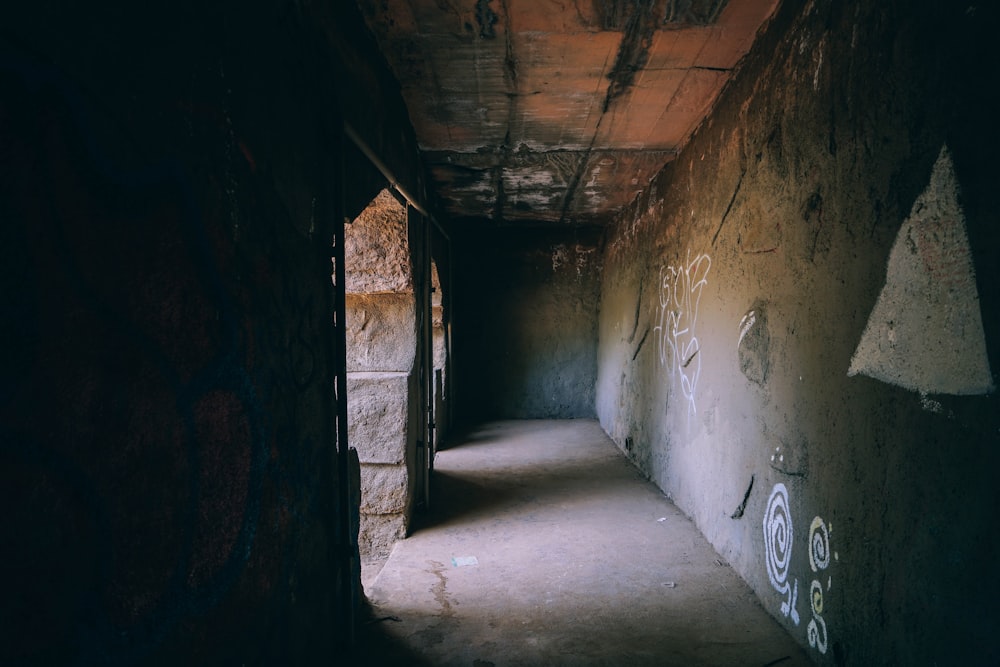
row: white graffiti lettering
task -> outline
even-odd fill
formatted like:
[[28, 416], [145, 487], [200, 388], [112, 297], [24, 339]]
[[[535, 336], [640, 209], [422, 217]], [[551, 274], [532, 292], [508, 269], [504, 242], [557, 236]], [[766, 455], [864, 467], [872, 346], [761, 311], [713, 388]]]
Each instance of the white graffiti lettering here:
[[669, 367], [671, 379], [676, 375], [683, 395], [688, 400], [688, 419], [696, 412], [695, 393], [701, 369], [700, 345], [696, 332], [699, 304], [711, 265], [711, 258], [707, 255], [699, 255], [692, 261], [688, 261], [683, 265], [660, 267], [659, 321], [654, 330], [657, 334], [660, 364], [664, 367]]

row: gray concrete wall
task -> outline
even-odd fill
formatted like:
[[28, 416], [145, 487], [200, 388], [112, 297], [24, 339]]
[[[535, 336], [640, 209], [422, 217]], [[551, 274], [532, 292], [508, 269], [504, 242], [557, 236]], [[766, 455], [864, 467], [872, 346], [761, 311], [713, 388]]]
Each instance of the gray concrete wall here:
[[455, 286], [456, 312], [455, 334], [458, 416], [464, 419], [491, 418], [568, 418], [593, 417], [600, 265], [599, 236], [592, 231], [543, 232], [529, 229], [505, 229], [501, 228], [460, 238], [456, 258], [461, 279]]
[[821, 664], [997, 664], [997, 610], [996, 470], [1000, 461], [1000, 405], [993, 389], [1000, 344], [995, 199], [997, 131], [982, 86], [992, 79], [987, 34], [996, 24], [986, 10], [940, 2], [822, 2], [785, 5], [693, 142], [617, 222], [608, 239], [600, 307], [599, 362], [596, 404], [601, 423], [632, 460], [672, 497], [754, 589], [764, 605]]

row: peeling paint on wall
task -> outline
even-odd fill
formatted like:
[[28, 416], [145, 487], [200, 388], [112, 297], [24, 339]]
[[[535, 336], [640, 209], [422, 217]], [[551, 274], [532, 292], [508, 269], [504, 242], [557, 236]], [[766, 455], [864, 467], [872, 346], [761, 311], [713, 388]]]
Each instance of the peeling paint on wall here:
[[967, 395], [988, 393], [993, 387], [970, 248], [966, 232], [965, 217], [958, 200], [958, 184], [949, 151], [944, 145], [934, 166], [928, 185], [914, 203], [910, 215], [900, 229], [889, 256], [885, 283], [852, 359], [848, 376], [861, 374], [920, 393]]

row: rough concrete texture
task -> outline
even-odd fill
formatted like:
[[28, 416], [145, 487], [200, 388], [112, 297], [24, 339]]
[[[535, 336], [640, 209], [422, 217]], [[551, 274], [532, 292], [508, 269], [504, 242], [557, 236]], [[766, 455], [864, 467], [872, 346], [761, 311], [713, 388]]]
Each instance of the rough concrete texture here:
[[409, 414], [408, 406], [410, 382], [410, 373], [349, 373], [348, 378], [348, 435], [351, 446], [357, 449], [361, 463], [404, 464], [407, 448], [407, 438]]
[[[685, 150], [619, 220], [609, 234], [602, 287], [597, 407], [601, 423], [633, 461], [673, 498], [759, 595], [764, 605], [819, 664], [997, 664], [998, 580], [990, 574], [1000, 555], [995, 528], [1000, 411], [997, 396], [921, 395], [895, 384], [938, 390], [927, 378], [963, 375], [979, 392], [994, 382], [983, 359], [1000, 359], [1000, 314], [995, 199], [997, 128], [984, 103], [994, 16], [985, 10], [942, 2], [786, 3], [711, 116]], [[907, 354], [878, 362], [909, 367], [913, 383], [847, 375], [871, 317], [889, 317], [876, 305], [886, 283], [905, 277], [890, 257], [899, 236], [899, 253], [920, 255], [921, 272], [908, 288], [890, 294], [899, 321], [920, 330], [913, 317], [960, 307], [969, 344], [909, 345]], [[972, 254], [955, 250], [960, 216], [935, 165], [948, 145]], [[904, 226], [931, 212], [941, 220], [915, 242]], [[985, 337], [979, 336], [972, 311], [978, 297]], [[860, 354], [867, 363], [879, 350], [863, 346]], [[926, 331], [932, 342], [949, 324]], [[942, 375], [938, 355], [951, 359]], [[937, 282], [955, 287], [945, 296]]]
[[370, 563], [384, 563], [389, 556], [395, 544], [406, 536], [408, 519], [403, 513], [379, 514], [361, 513], [360, 518], [359, 541], [359, 549], [365, 562]]
[[435, 305], [432, 309], [432, 317], [433, 327], [432, 331], [433, 359], [433, 365], [435, 369], [445, 369], [447, 362], [447, 351], [445, 326], [443, 314], [443, 308]]
[[364, 560], [385, 558], [395, 541], [405, 536], [414, 507], [418, 469], [416, 450], [421, 414], [415, 377], [410, 373], [365, 373], [353, 372], [348, 374], [348, 417], [349, 443], [359, 451], [361, 487], [359, 553]]
[[361, 486], [362, 492], [361, 511], [366, 514], [405, 514], [409, 504], [408, 491], [408, 483], [409, 477], [405, 466], [390, 464], [370, 464], [361, 466]]
[[345, 230], [345, 253], [349, 260], [345, 266], [347, 292], [354, 294], [368, 294], [384, 292], [413, 292], [412, 266], [407, 237], [406, 207], [393, 196], [388, 189], [383, 189]]
[[593, 416], [600, 268], [599, 231], [543, 231], [516, 228], [491, 230], [462, 237], [457, 243], [459, 272], [464, 278], [455, 286], [456, 314], [455, 348], [459, 411], [463, 418], [572, 418]]
[[688, 667], [780, 664], [788, 667], [809, 665], [808, 657], [758, 603], [750, 589], [707, 543], [688, 519], [626, 461], [593, 420], [492, 422], [457, 439], [455, 447], [439, 454], [434, 480], [435, 506], [420, 529], [397, 546], [367, 593], [374, 605], [373, 618], [394, 618], [369, 628], [361, 663], [375, 665], [646, 665], [658, 667]]
[[353, 372], [373, 372], [407, 370], [413, 368], [416, 353], [417, 339], [415, 309], [416, 303], [412, 293], [349, 294], [346, 300], [346, 320], [348, 371]]

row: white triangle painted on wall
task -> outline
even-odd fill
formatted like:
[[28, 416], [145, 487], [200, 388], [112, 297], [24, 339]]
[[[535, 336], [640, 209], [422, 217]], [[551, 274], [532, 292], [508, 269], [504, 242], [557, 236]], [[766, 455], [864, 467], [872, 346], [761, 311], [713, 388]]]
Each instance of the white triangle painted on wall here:
[[924, 394], [985, 394], [993, 389], [973, 265], [966, 230], [965, 217], [958, 200], [958, 185], [949, 151], [944, 145], [934, 166], [928, 185], [914, 203], [910, 215], [901, 227], [888, 258], [885, 284], [872, 311], [851, 362], [848, 376], [860, 374]]

